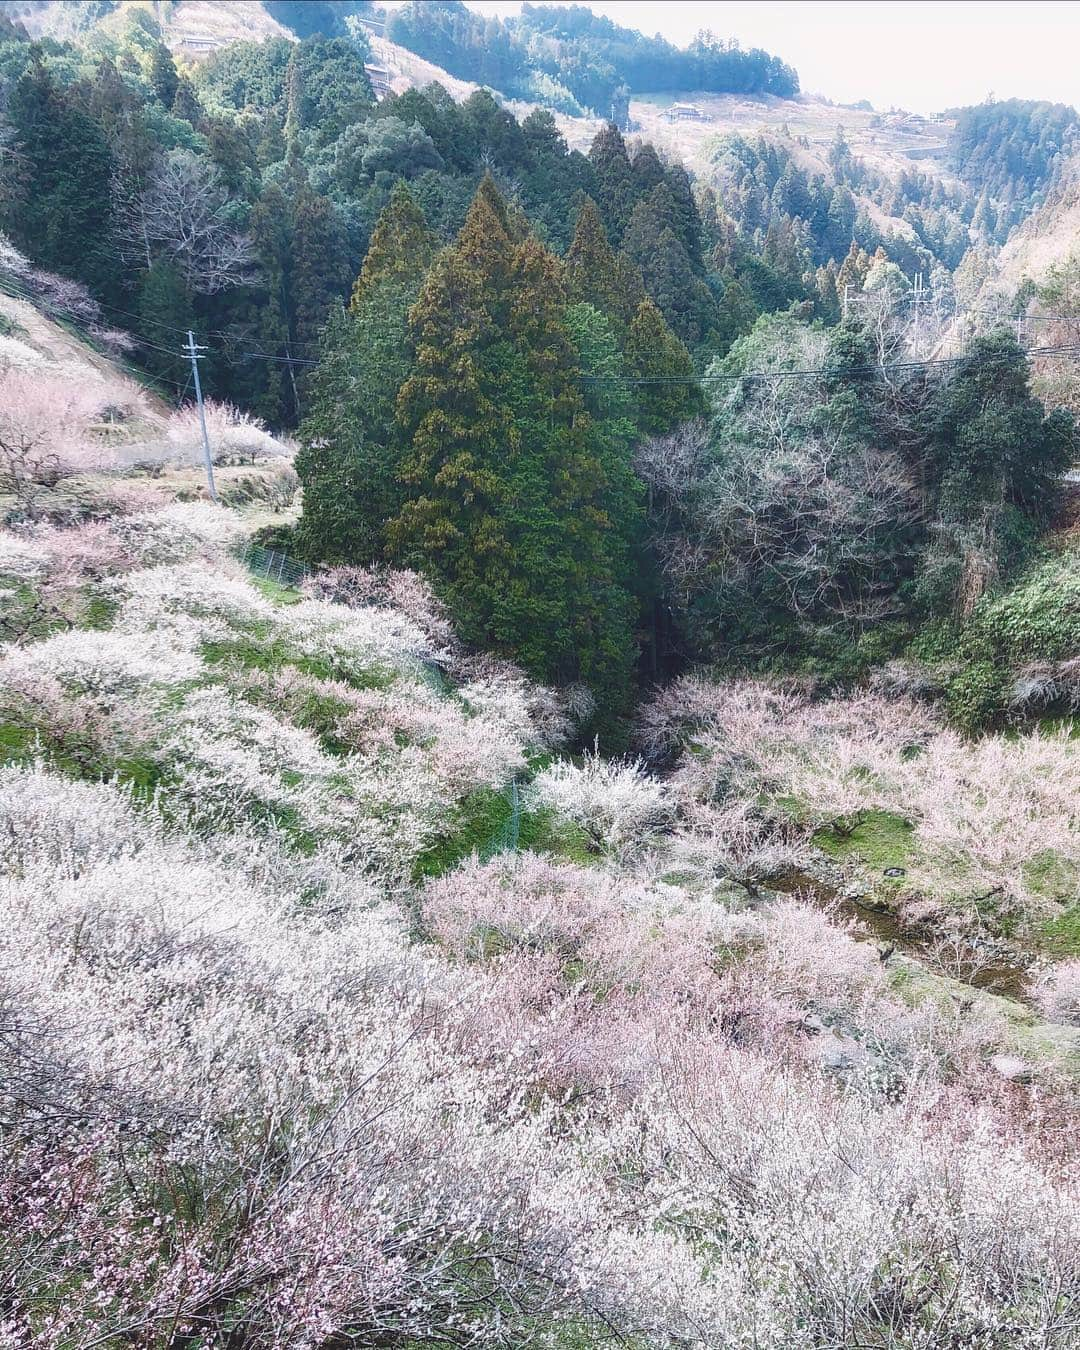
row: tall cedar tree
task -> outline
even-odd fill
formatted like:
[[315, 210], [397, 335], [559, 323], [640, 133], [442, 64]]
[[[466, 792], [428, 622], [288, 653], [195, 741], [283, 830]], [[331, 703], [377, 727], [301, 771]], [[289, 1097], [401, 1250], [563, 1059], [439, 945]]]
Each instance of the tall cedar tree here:
[[631, 322], [645, 294], [640, 274], [629, 258], [615, 253], [610, 244], [596, 203], [586, 196], [579, 212], [573, 240], [566, 257], [566, 285], [572, 299], [592, 305], [609, 318], [624, 326]]
[[274, 359], [265, 361], [255, 375], [248, 395], [259, 414], [274, 425], [295, 424], [304, 413], [310, 380], [307, 363], [318, 346], [324, 324], [347, 295], [352, 272], [347, 237], [336, 208], [327, 198], [311, 190], [304, 177], [286, 180], [284, 191], [276, 182], [267, 185], [252, 211], [249, 228], [257, 253], [265, 296], [257, 321], [257, 338], [261, 352]]
[[155, 47], [152, 59], [150, 81], [155, 95], [166, 110], [171, 112], [180, 84], [179, 76], [171, 52], [162, 42]]
[[576, 203], [583, 192], [595, 191], [594, 177], [589, 160], [579, 152], [570, 151], [551, 113], [537, 108], [521, 124], [530, 167], [521, 175], [522, 199], [530, 219], [540, 234], [561, 252], [565, 252], [571, 241]]
[[608, 725], [626, 703], [633, 661], [632, 602], [624, 583], [629, 565], [619, 513], [628, 508], [605, 466], [596, 426], [582, 396], [577, 354], [565, 326], [566, 302], [559, 262], [533, 238], [516, 238], [516, 223], [489, 177], [483, 180], [455, 244], [435, 260], [411, 317], [417, 365], [399, 395], [399, 416], [409, 444], [401, 471], [409, 499], [386, 532], [395, 557], [435, 575], [467, 641], [514, 656], [537, 678], [561, 682], [583, 679], [597, 693], [601, 725]]
[[716, 323], [715, 304], [709, 288], [694, 269], [694, 265], [678, 234], [679, 218], [674, 198], [666, 182], [662, 181], [634, 207], [623, 241], [623, 252], [641, 272], [647, 293], [661, 309], [669, 325], [686, 343], [697, 344]]
[[366, 296], [377, 286], [390, 282], [406, 281], [417, 285], [431, 263], [435, 242], [422, 211], [403, 181], [399, 181], [393, 189], [389, 203], [380, 216], [373, 231], [366, 256], [352, 293], [351, 308], [355, 314], [360, 312]]
[[336, 204], [312, 188], [299, 152], [298, 109], [303, 87], [295, 52], [287, 69], [288, 108], [286, 146], [286, 171], [281, 185], [269, 183], [252, 213], [251, 232], [259, 253], [269, 297], [260, 334], [265, 344], [264, 350], [282, 363], [287, 379], [280, 391], [278, 378], [271, 373], [265, 377], [267, 416], [274, 398], [284, 394], [287, 420], [294, 423], [305, 414], [309, 380], [304, 363], [317, 345], [331, 311], [347, 293], [354, 269], [346, 230]]
[[633, 386], [627, 376], [626, 365], [619, 339], [626, 332], [591, 304], [577, 303], [568, 307], [565, 320], [584, 379], [583, 390], [586, 408], [594, 420], [595, 442], [616, 507], [612, 512], [612, 528], [620, 533], [620, 556], [630, 559], [630, 573], [624, 584], [635, 593], [637, 614], [650, 618], [643, 639], [648, 649], [648, 663], [655, 674], [657, 667], [656, 626], [651, 618], [659, 596], [659, 579], [655, 560], [645, 541], [643, 486], [633, 467], [633, 452], [638, 439]]
[[108, 249], [111, 221], [109, 186], [114, 161], [100, 126], [76, 105], [74, 94], [59, 87], [41, 62], [36, 62], [17, 84], [8, 102], [7, 115], [22, 162], [25, 178], [18, 201], [10, 203], [3, 220], [14, 242], [42, 267], [76, 277], [97, 289], [114, 279], [115, 265]]
[[260, 309], [257, 322], [258, 349], [274, 359], [253, 363], [253, 385], [248, 396], [256, 413], [274, 427], [288, 421], [293, 408], [292, 367], [288, 364], [289, 340], [287, 275], [289, 271], [291, 240], [291, 222], [288, 202], [279, 184], [269, 183], [251, 212], [249, 228], [256, 249], [259, 269], [266, 298]]
[[627, 366], [634, 378], [641, 382], [638, 386], [638, 420], [641, 431], [648, 435], [664, 434], [682, 422], [704, 412], [705, 402], [689, 352], [667, 325], [661, 312], [651, 300], [646, 299], [640, 306], [628, 333], [625, 351]]
[[639, 145], [632, 159], [632, 171], [638, 197], [648, 196], [654, 188], [665, 181], [665, 168], [653, 144], [645, 142]]
[[395, 416], [397, 394], [410, 369], [412, 357], [407, 319], [435, 250], [435, 241], [406, 185], [399, 182], [378, 221], [347, 313], [335, 317], [326, 328], [319, 365], [312, 381], [311, 409], [300, 430], [301, 448], [295, 464], [304, 487], [304, 508], [297, 532], [300, 549], [311, 561], [368, 563], [381, 559], [385, 550], [384, 528], [402, 507], [404, 498], [398, 475], [401, 447]]
[[293, 215], [291, 285], [291, 336], [301, 353], [317, 341], [331, 308], [347, 294], [352, 274], [346, 232], [336, 206], [325, 196], [314, 191], [305, 184], [293, 202]]
[[598, 202], [607, 225], [610, 238], [616, 246], [620, 244], [635, 204], [640, 194], [634, 175], [623, 136], [616, 126], [608, 122], [596, 136], [589, 151], [589, 159], [594, 169]]

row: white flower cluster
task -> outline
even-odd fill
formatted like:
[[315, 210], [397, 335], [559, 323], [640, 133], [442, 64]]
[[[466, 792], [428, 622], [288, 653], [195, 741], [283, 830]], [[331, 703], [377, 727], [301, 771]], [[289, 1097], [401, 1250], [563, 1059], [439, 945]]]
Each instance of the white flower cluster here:
[[198, 553], [218, 553], [240, 542], [244, 534], [244, 525], [235, 513], [207, 503], [173, 503], [159, 510], [114, 519], [111, 523], [112, 532], [132, 553], [139, 564], [145, 566], [183, 561]]
[[37, 680], [55, 680], [69, 693], [114, 701], [141, 692], [147, 684], [172, 685], [192, 679], [202, 671], [202, 661], [192, 648], [156, 634], [142, 633], [136, 642], [125, 632], [77, 630], [58, 634], [35, 644], [7, 649], [0, 656], [0, 687], [9, 686], [25, 691]]
[[586, 755], [580, 764], [559, 759], [538, 774], [530, 787], [530, 798], [536, 805], [548, 809], [583, 830], [597, 853], [608, 853], [618, 857], [645, 847], [654, 833], [671, 819], [674, 807], [672, 799], [659, 782], [647, 773], [642, 762], [605, 760], [598, 753]]
[[42, 575], [47, 568], [49, 556], [45, 548], [31, 540], [3, 530], [0, 534], [0, 584], [32, 580]]
[[418, 673], [424, 660], [432, 659], [435, 654], [425, 633], [407, 617], [390, 609], [377, 608], [353, 609], [327, 602], [310, 600], [281, 611], [280, 628], [301, 658], [327, 663], [337, 673], [353, 668], [369, 669], [374, 676]]
[[[116, 788], [72, 784], [41, 770], [0, 770], [0, 906], [0, 1061], [4, 1118], [24, 1136], [0, 1179], [6, 1242], [0, 1249], [13, 1329], [32, 1302], [40, 1345], [82, 1344], [114, 1325], [184, 1326], [216, 1288], [223, 1328], [239, 1307], [265, 1344], [313, 1345], [364, 1326], [435, 1341], [464, 1326], [473, 1342], [511, 1348], [540, 1320], [589, 1339], [619, 1327], [650, 1344], [791, 1346], [934, 1345], [934, 1335], [977, 1346], [1007, 1327], [1012, 1344], [1067, 1347], [1077, 1321], [1041, 1294], [1074, 1280], [1080, 1211], [1033, 1140], [1018, 1142], [989, 1103], [973, 1107], [968, 1090], [914, 1079], [905, 1093], [837, 1092], [828, 1079], [801, 1067], [791, 1036], [766, 1016], [744, 973], [716, 974], [716, 941], [748, 942], [715, 906], [689, 906], [674, 890], [532, 859], [469, 865], [429, 887], [426, 910], [449, 945], [485, 959], [470, 969], [410, 943], [403, 924], [341, 856], [297, 857], [268, 835], [187, 836], [135, 809]], [[161, 1189], [212, 1176], [225, 1212], [252, 1215], [250, 1222], [185, 1220], [160, 1242], [150, 1187], [106, 1184], [138, 1177], [147, 1160]], [[775, 962], [774, 982], [809, 978], [836, 962], [804, 908], [781, 926], [791, 950], [768, 956], [770, 940], [746, 945], [748, 963]], [[66, 1122], [44, 1152], [31, 1145], [40, 1121]], [[871, 981], [854, 943], [840, 939], [855, 982]]]
[[[287, 447], [268, 432], [260, 421], [230, 404], [207, 399], [204, 407], [203, 416], [215, 463], [253, 462], [257, 459], [288, 455]], [[167, 437], [174, 457], [181, 463], [196, 463], [202, 452], [202, 423], [195, 405], [188, 405], [172, 415], [168, 424]]]
[[747, 682], [717, 685], [693, 676], [664, 692], [646, 712], [642, 740], [658, 756], [685, 745], [669, 784], [692, 812], [701, 804], [773, 800], [793, 804], [808, 827], [853, 827], [870, 812], [884, 812], [910, 825], [914, 853], [912, 880], [943, 900], [990, 892], [1040, 918], [1048, 917], [1036, 881], [1047, 862], [1067, 870], [1080, 869], [1080, 826], [1074, 805], [1080, 797], [1080, 745], [1067, 731], [986, 736], [971, 742], [942, 726], [930, 708], [908, 697], [869, 693], [815, 702], [791, 691]]

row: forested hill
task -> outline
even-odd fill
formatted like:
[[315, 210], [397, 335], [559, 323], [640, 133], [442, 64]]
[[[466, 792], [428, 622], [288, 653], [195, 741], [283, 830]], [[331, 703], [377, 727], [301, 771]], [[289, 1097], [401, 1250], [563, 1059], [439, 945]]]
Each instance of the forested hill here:
[[524, 4], [519, 17], [505, 19], [477, 14], [458, 0], [413, 1], [388, 14], [387, 36], [459, 76], [493, 86], [514, 97], [536, 99], [571, 114], [590, 112], [624, 122], [631, 94], [692, 89], [710, 93], [736, 92], [794, 97], [799, 91], [798, 75], [791, 67], [760, 49], [746, 50], [704, 32], [685, 51], [657, 36], [650, 38], [579, 6], [563, 7]]
[[[289, 544], [313, 562], [401, 560], [438, 575], [470, 642], [516, 656], [540, 679], [589, 684], [609, 728], [628, 706], [637, 672], [737, 645], [756, 654], [810, 648], [846, 662], [856, 635], [883, 614], [896, 621], [887, 641], [899, 651], [919, 621], [980, 593], [986, 578], [1013, 568], [1052, 510], [1054, 474], [1073, 456], [1071, 424], [1048, 422], [1032, 397], [1023, 352], [992, 339], [961, 398], [915, 376], [897, 407], [891, 385], [855, 396], [827, 381], [780, 389], [776, 406], [741, 382], [758, 371], [860, 370], [933, 354], [989, 256], [1059, 169], [1071, 136], [1067, 120], [1032, 110], [961, 118], [963, 138], [1039, 135], [1017, 178], [978, 182], [977, 154], [965, 153], [970, 184], [901, 155], [905, 142], [927, 145], [903, 117], [790, 100], [765, 100], [804, 119], [759, 130], [714, 125], [690, 172], [674, 141], [512, 102], [480, 87], [372, 88], [372, 39], [353, 6], [322, 8], [336, 35], [289, 33], [290, 5], [89, 5], [71, 38], [40, 38], [0, 17], [0, 225], [21, 263], [0, 271], [0, 285], [33, 295], [41, 273], [56, 278], [50, 301], [78, 326], [92, 312], [121, 332], [132, 362], [183, 402], [190, 371], [178, 348], [190, 329], [203, 340], [203, 389], [278, 429], [299, 431], [306, 511]], [[1003, 390], [1009, 406], [984, 436], [989, 468], [974, 488], [953, 482], [956, 432], [985, 386]], [[186, 51], [190, 14], [247, 18], [253, 36]], [[771, 498], [794, 438], [803, 443], [798, 510]], [[690, 422], [723, 407], [724, 462]], [[765, 433], [781, 413], [796, 420], [774, 445]], [[844, 443], [844, 464], [819, 454], [824, 443]], [[743, 502], [746, 518], [727, 519], [720, 503]], [[35, 32], [55, 12], [33, 10]]]
[[212, 38], [223, 26], [227, 32], [238, 22], [251, 26], [253, 37], [265, 24], [253, 10], [301, 38], [319, 33], [329, 37], [354, 34], [363, 21], [375, 19], [390, 39], [460, 78], [489, 86], [509, 97], [538, 101], [569, 114], [624, 118], [630, 94], [687, 89], [794, 97], [800, 88], [796, 71], [760, 49], [742, 50], [737, 43], [702, 33], [686, 51], [666, 41], [618, 25], [580, 5], [569, 8], [524, 4], [520, 16], [504, 19], [471, 11], [459, 0], [421, 0], [387, 12], [366, 0], [264, 0], [264, 4], [208, 3], [204, 0], [165, 0], [140, 6], [111, 0], [88, 0], [81, 4], [59, 4], [52, 0], [1, 0], [0, 12], [26, 21], [33, 31], [64, 37], [75, 35], [127, 8], [144, 8], [166, 27], [180, 17], [198, 36]]
[[991, 99], [980, 105], [958, 110], [949, 148], [950, 167], [970, 186], [1006, 201], [1029, 199], [1043, 192], [1076, 147], [1080, 116], [1075, 108], [1068, 105], [1015, 99], [996, 101]]

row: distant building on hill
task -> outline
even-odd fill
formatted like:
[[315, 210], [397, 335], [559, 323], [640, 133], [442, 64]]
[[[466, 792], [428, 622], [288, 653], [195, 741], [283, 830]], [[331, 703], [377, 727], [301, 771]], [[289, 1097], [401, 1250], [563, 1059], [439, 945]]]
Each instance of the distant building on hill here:
[[664, 116], [668, 122], [690, 121], [703, 122], [710, 122], [712, 118], [697, 105], [684, 103], [675, 103], [665, 111]]
[[212, 36], [196, 35], [182, 35], [179, 44], [181, 51], [193, 54], [203, 54], [215, 51], [226, 44], [224, 40]]
[[378, 18], [368, 14], [354, 16], [354, 22], [367, 31], [381, 37], [385, 36], [386, 24], [384, 19]]
[[899, 111], [888, 114], [885, 119], [885, 124], [894, 130], [914, 134], [920, 134], [925, 131], [928, 124], [926, 118], [921, 115]]
[[365, 71], [369, 79], [375, 98], [379, 101], [393, 93], [390, 72], [386, 67], [372, 64], [365, 64]]

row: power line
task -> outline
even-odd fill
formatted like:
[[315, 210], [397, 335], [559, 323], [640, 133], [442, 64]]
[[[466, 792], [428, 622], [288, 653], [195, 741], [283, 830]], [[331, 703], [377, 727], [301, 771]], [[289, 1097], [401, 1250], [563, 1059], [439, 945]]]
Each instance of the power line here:
[[[55, 321], [68, 324], [89, 346], [100, 345], [100, 340], [81, 323], [77, 315], [70, 308], [52, 304], [47, 297], [38, 295], [21, 287], [11, 277], [3, 276], [0, 280], [0, 289], [14, 298], [23, 300], [33, 306], [44, 310], [47, 316]], [[177, 403], [182, 402], [183, 396], [180, 383], [159, 372], [152, 372], [135, 366], [134, 371], [136, 378], [158, 386], [161, 393], [170, 398], [177, 394]], [[135, 344], [172, 356], [177, 355], [173, 350], [156, 346], [127, 333]]]
[[[891, 372], [962, 364], [973, 359], [970, 352], [955, 356], [838, 367], [797, 368], [792, 370], [765, 371], [759, 370], [736, 373], [705, 373], [701, 375], [644, 377], [618, 376], [581, 376], [582, 382], [593, 384], [623, 384], [632, 386], [720, 382], [730, 382], [798, 378], [821, 378], [842, 379], [850, 376], [880, 374]], [[1060, 344], [1051, 346], [1020, 348], [1022, 354], [1029, 356], [1080, 355], [1080, 344]], [[317, 366], [319, 361], [245, 351], [233, 353], [237, 357], [294, 365]], [[1004, 362], [1009, 358], [1002, 356], [994, 359]]]
[[[11, 276], [2, 276], [0, 280], [0, 287], [8, 289], [18, 298], [43, 307], [54, 313], [64, 314], [73, 319], [77, 317], [76, 311], [30, 289]], [[174, 333], [186, 337], [188, 329], [123, 309], [91, 297], [92, 302], [98, 309], [133, 320], [141, 326], [154, 328], [167, 333]], [[232, 344], [250, 344], [251, 339], [223, 330], [208, 330], [204, 336]], [[316, 340], [290, 340], [289, 346], [294, 347], [321, 349], [321, 343]], [[153, 347], [148, 340], [135, 337], [141, 344], [159, 351], [166, 351], [161, 347]], [[260, 356], [270, 354], [258, 352], [240, 354]], [[169, 354], [174, 354], [170, 347]]]
[[263, 353], [251, 352], [235, 352], [234, 356], [277, 362], [291, 365], [316, 366], [320, 364], [318, 360], [295, 358], [287, 356], [280, 356]]
[[168, 348], [141, 338], [136, 337], [135, 341], [139, 346], [149, 350], [175, 357], [178, 355], [174, 348]]
[[[582, 381], [590, 383], [625, 383], [637, 386], [643, 385], [749, 381], [794, 378], [824, 378], [841, 379], [849, 376], [877, 374], [889, 372], [962, 364], [973, 359], [971, 352], [956, 356], [856, 366], [806, 368], [783, 371], [749, 371], [736, 374], [707, 372], [699, 376], [639, 377], [611, 376], [583, 376]], [[1063, 344], [1057, 346], [1021, 348], [1023, 355], [1080, 355], [1080, 344]], [[1004, 363], [1008, 358], [1003, 356], [996, 359]]]
[[[795, 379], [840, 379], [957, 365], [971, 360], [970, 352], [954, 356], [868, 364], [858, 366], [799, 368], [788, 370], [759, 370], [737, 373], [706, 372], [700, 375], [640, 377], [625, 376], [581, 376], [582, 382], [591, 385], [619, 385], [633, 387], [687, 384], [730, 383]], [[227, 361], [258, 360], [290, 366], [316, 367], [319, 360], [241, 349], [218, 353]], [[20, 298], [66, 314], [74, 322], [71, 310], [66, 307], [51, 305], [47, 298], [35, 295], [8, 276], [1, 282]], [[1024, 355], [1046, 357], [1080, 355], [1080, 343], [1019, 348]], [[136, 336], [135, 341], [140, 347], [178, 359], [191, 356], [187, 348], [183, 353]], [[961, 319], [968, 314], [984, 314], [998, 319], [1013, 318], [997, 311], [972, 308], [953, 316]], [[212, 330], [205, 336], [231, 343], [243, 340], [217, 330]], [[182, 398], [191, 382], [191, 376], [181, 390], [180, 382], [139, 372], [172, 384]], [[188, 335], [188, 331], [156, 320], [148, 320], [156, 327]], [[1080, 316], [1028, 316], [1048, 320], [1055, 319], [1080, 323]], [[101, 304], [100, 308], [141, 320], [139, 316], [112, 306]], [[92, 335], [83, 331], [82, 335], [93, 341]]]

